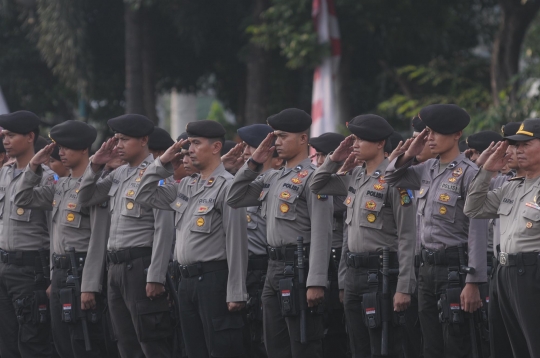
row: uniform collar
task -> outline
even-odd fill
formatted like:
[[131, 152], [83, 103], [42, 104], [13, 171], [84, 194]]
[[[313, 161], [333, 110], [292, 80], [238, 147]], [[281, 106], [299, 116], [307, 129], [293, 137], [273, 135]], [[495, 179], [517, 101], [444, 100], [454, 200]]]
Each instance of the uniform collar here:
[[[221, 176], [224, 176], [224, 173], [228, 173], [225, 169], [223, 163], [220, 163], [214, 170], [210, 176], [206, 181], [204, 187], [213, 187], [215, 183], [217, 178]], [[188, 186], [192, 186], [194, 185], [199, 181], [201, 177], [200, 173], [197, 173], [192, 175], [192, 179], [188, 184]]]
[[293, 168], [289, 168], [283, 167], [282, 170], [282, 175], [285, 175], [292, 171], [296, 173], [300, 172], [301, 171], [306, 170], [309, 168], [311, 168], [311, 163], [312, 165], [311, 159], [308, 157], [305, 159], [296, 166]]

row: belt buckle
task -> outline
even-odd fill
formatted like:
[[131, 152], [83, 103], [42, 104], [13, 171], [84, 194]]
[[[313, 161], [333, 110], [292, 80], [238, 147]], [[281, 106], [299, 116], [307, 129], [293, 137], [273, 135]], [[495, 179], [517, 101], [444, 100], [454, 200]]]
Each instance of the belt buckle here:
[[499, 263], [503, 266], [507, 266], [509, 262], [508, 261], [508, 253], [504, 252], [500, 252], [499, 255]]
[[117, 254], [119, 252], [115, 251], [113, 251], [109, 253], [111, 258], [112, 258], [111, 260], [114, 264], [118, 264], [120, 262]]
[[180, 269], [182, 277], [187, 278], [191, 277], [189, 276], [189, 272], [187, 268], [187, 266], [183, 265], [182, 265]]

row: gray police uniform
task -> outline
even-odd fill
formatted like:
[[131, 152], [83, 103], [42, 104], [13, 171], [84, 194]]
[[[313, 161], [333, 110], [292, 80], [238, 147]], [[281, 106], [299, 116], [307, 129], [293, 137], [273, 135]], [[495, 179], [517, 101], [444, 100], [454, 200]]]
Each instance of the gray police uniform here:
[[167, 270], [173, 235], [173, 218], [171, 213], [157, 210], [135, 202], [134, 198], [140, 184], [144, 171], [153, 160], [153, 156], [149, 155], [138, 167], [133, 168], [123, 165], [101, 180], [102, 171], [94, 173], [90, 164], [83, 175], [78, 195], [79, 205], [84, 206], [92, 206], [100, 204], [107, 200], [111, 218], [111, 223], [107, 246], [108, 270], [108, 301], [113, 327], [118, 339], [118, 348], [122, 356], [131, 357], [139, 356], [168, 357], [171, 353], [171, 348], [167, 343], [167, 338], [172, 332], [171, 320], [168, 301], [165, 294], [151, 301], [146, 295], [146, 283], [164, 283]]
[[487, 281], [487, 264], [486, 260], [487, 244], [487, 223], [483, 220], [471, 220], [462, 212], [468, 186], [478, 169], [476, 165], [466, 158], [464, 154], [460, 154], [445, 168], [439, 171], [439, 159], [430, 159], [425, 162], [414, 165], [414, 159], [395, 169], [396, 158], [387, 168], [385, 178], [391, 186], [418, 190], [418, 205], [417, 212], [420, 217], [420, 238], [422, 247], [421, 258], [422, 264], [419, 271], [418, 286], [419, 314], [424, 340], [424, 357], [439, 357], [445, 354], [449, 357], [465, 357], [471, 350], [468, 325], [464, 324], [458, 325], [447, 323], [440, 324], [437, 304], [440, 295], [450, 286], [459, 286], [459, 282], [449, 282], [449, 268], [459, 267], [457, 244], [467, 244], [468, 265], [477, 269], [474, 274], [468, 273], [465, 282], [482, 283]]
[[471, 217], [478, 218], [494, 218], [498, 216], [500, 220], [500, 240], [499, 265], [497, 269], [496, 285], [497, 295], [502, 319], [511, 343], [514, 357], [540, 357], [540, 343], [537, 332], [537, 325], [540, 318], [540, 311], [538, 307], [538, 301], [540, 297], [540, 291], [538, 271], [539, 264], [540, 208], [537, 204], [537, 200], [540, 194], [540, 178], [526, 179], [522, 178], [510, 181], [497, 189], [489, 192], [489, 186], [493, 173], [481, 169], [471, 184], [465, 207], [465, 213]]
[[263, 178], [257, 179], [259, 173], [251, 171], [246, 163], [236, 175], [228, 196], [227, 203], [233, 207], [246, 207], [260, 205], [262, 216], [266, 218], [270, 260], [262, 298], [264, 322], [264, 338], [269, 357], [322, 357], [322, 348], [323, 328], [321, 315], [307, 314], [307, 337], [309, 344], [300, 344], [300, 323], [299, 316], [283, 317], [280, 306], [279, 290], [279, 281], [285, 278], [284, 270], [286, 265], [295, 261], [294, 253], [298, 236], [302, 236], [309, 252], [309, 269], [306, 282], [307, 287], [313, 286], [326, 287], [327, 283], [332, 234], [332, 224], [333, 206], [331, 197], [315, 195], [309, 191], [308, 185], [315, 168], [308, 157], [294, 168], [284, 168], [267, 172]]
[[228, 312], [227, 302], [247, 302], [246, 277], [248, 252], [246, 230], [246, 210], [234, 210], [226, 205], [225, 198], [233, 177], [227, 172], [221, 163], [205, 182], [198, 173], [185, 178], [178, 183], [161, 186], [155, 185], [159, 180], [170, 175], [173, 166], [169, 163], [164, 167], [158, 157], [147, 169], [142, 179], [141, 186], [136, 196], [136, 202], [163, 210], [175, 212], [176, 241], [175, 256], [180, 266], [182, 277], [179, 286], [180, 313], [183, 335], [188, 356], [207, 356], [228, 357], [243, 355], [242, 329], [243, 325], [242, 312]]
[[[50, 230], [51, 234], [52, 270], [50, 299], [52, 332], [57, 352], [63, 357], [102, 357], [99, 346], [99, 342], [93, 341], [92, 352], [86, 352], [83, 339], [82, 330], [78, 325], [63, 323], [62, 317], [66, 314], [64, 305], [72, 302], [62, 302], [61, 291], [63, 296], [72, 289], [66, 289], [66, 278], [71, 269], [71, 262], [65, 252], [65, 247], [74, 247], [76, 254], [78, 269], [82, 269], [81, 292], [95, 292], [98, 309], [86, 311], [89, 332], [95, 341], [103, 338], [101, 317], [102, 301], [101, 294], [105, 259], [107, 230], [108, 212], [106, 205], [94, 206], [87, 208], [81, 207], [77, 202], [80, 179], [70, 177], [60, 178], [54, 185], [40, 186], [42, 180], [43, 170], [39, 166], [36, 174], [27, 167], [17, 187], [17, 193], [15, 197], [15, 205], [25, 208], [52, 211], [52, 224]], [[71, 317], [75, 317], [75, 307], [72, 306]], [[74, 297], [71, 293], [68, 297]]]
[[[393, 254], [390, 260], [391, 268], [399, 268], [398, 280], [392, 279], [390, 290], [412, 295], [416, 283], [414, 268], [415, 226], [410, 224], [414, 221], [415, 214], [412, 201], [405, 189], [395, 190], [386, 183], [383, 173], [388, 164], [388, 160], [384, 160], [370, 176], [366, 175], [365, 167], [358, 167], [346, 175], [335, 175], [341, 164], [334, 162], [328, 157], [325, 162], [315, 173], [310, 187], [315, 193], [334, 195], [347, 195], [344, 202], [347, 207], [346, 222], [349, 228], [348, 237], [347, 271], [345, 281], [344, 303], [352, 353], [354, 357], [373, 356], [381, 356], [381, 330], [380, 326], [369, 329], [364, 322], [370, 319], [362, 307], [364, 295], [378, 291], [383, 278], [379, 275], [381, 250], [388, 246]], [[396, 328], [391, 330], [390, 339], [393, 343], [389, 350], [390, 356], [397, 356], [401, 348], [401, 337], [400, 330]], [[370, 270], [374, 270], [376, 278], [368, 279]]]
[[[0, 356], [5, 357], [51, 357], [50, 339], [49, 304], [45, 291], [48, 285], [48, 280], [44, 276], [43, 266], [48, 266], [49, 250], [49, 233], [48, 228], [49, 216], [44, 210], [28, 209], [17, 206], [14, 202], [17, 184], [21, 179], [23, 170], [16, 170], [16, 164], [11, 164], [0, 169], [0, 229], [0, 309], [2, 319], [0, 321]], [[55, 175], [47, 166], [41, 166], [44, 174], [40, 184], [44, 186], [53, 184], [55, 180]], [[41, 256], [38, 250], [43, 250]]]

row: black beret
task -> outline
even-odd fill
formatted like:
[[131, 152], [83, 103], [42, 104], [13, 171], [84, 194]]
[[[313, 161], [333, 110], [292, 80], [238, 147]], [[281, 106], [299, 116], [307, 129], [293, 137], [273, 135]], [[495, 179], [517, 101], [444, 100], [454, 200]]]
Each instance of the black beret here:
[[[185, 140], [188, 139], [188, 135], [187, 132], [184, 132], [177, 137], [177, 142], [181, 140]], [[189, 149], [190, 143], [188, 142], [182, 146], [182, 149], [187, 150]]]
[[144, 116], [136, 114], [127, 114], [114, 118], [108, 120], [107, 123], [112, 130], [116, 133], [124, 134], [124, 135], [137, 138], [147, 136], [153, 132], [154, 128], [154, 124], [151, 120]]
[[50, 143], [47, 139], [41, 136], [38, 136], [38, 137], [34, 144], [34, 149], [35, 153], [36, 153], [42, 149]]
[[314, 137], [310, 138], [309, 143], [315, 150], [322, 153], [326, 155], [331, 152], [337, 149], [340, 144], [346, 137], [342, 135], [337, 133], [324, 133], [318, 137]]
[[515, 135], [509, 136], [505, 138], [511, 141], [527, 141], [531, 140], [535, 138], [540, 138], [540, 118], [535, 118], [533, 119], [525, 119], [518, 129]]
[[268, 117], [267, 122], [274, 130], [280, 130], [285, 132], [294, 133], [299, 133], [305, 131], [310, 128], [312, 123], [312, 119], [305, 111], [298, 109], [294, 108], [290, 108], [282, 111], [277, 114]]
[[383, 118], [379, 116], [371, 114], [364, 115], [361, 115], [354, 118], [348, 123], [348, 129], [359, 138], [367, 141], [376, 142], [387, 139], [394, 131], [390, 124]]
[[392, 153], [397, 147], [399, 143], [399, 142], [404, 140], [402, 135], [398, 132], [394, 131], [387, 140], [385, 144], [385, 152], [390, 153]]
[[268, 125], [262, 124], [255, 124], [243, 127], [237, 130], [237, 132], [241, 140], [245, 142], [250, 146], [256, 148], [259, 146], [262, 141], [266, 138], [268, 134], [273, 132], [273, 128]]
[[460, 152], [464, 152], [465, 151], [469, 148], [467, 144], [466, 140], [461, 140], [458, 145], [459, 149]]
[[511, 122], [509, 123], [508, 123], [501, 128], [502, 135], [505, 137], [513, 135], [515, 135], [522, 123], [523, 122]]
[[73, 120], [68, 120], [55, 126], [50, 131], [49, 136], [51, 140], [60, 146], [76, 150], [81, 150], [89, 148], [93, 143], [97, 136], [97, 132], [94, 127], [81, 121]]
[[476, 150], [482, 152], [487, 149], [492, 142], [498, 142], [504, 139], [502, 136], [496, 132], [492, 131], [481, 131], [471, 135], [466, 140], [468, 147]]
[[412, 119], [412, 123], [411, 124], [415, 132], [422, 132], [426, 127], [425, 123], [417, 116], [416, 116]]
[[53, 151], [50, 156], [55, 159], [59, 161], [61, 160], [60, 156], [59, 155], [59, 147], [57, 146], [56, 145], [53, 149]]
[[169, 133], [165, 130], [159, 127], [155, 126], [153, 132], [149, 136], [148, 147], [152, 150], [166, 150], [175, 143], [171, 137]]
[[186, 131], [189, 137], [219, 138], [224, 137], [226, 132], [223, 126], [219, 122], [211, 120], [199, 120], [197, 121], [189, 122], [186, 127]]
[[460, 131], [467, 127], [470, 121], [470, 116], [465, 110], [454, 104], [434, 104], [423, 108], [418, 115], [425, 125], [437, 133], [446, 134], [452, 134]]
[[226, 140], [223, 146], [222, 147], [220, 154], [223, 155], [227, 154], [237, 143], [231, 140]]
[[12, 113], [0, 115], [0, 126], [4, 129], [15, 133], [22, 134], [26, 134], [31, 132], [39, 128], [40, 122], [39, 117], [35, 114], [29, 111], [18, 111]]

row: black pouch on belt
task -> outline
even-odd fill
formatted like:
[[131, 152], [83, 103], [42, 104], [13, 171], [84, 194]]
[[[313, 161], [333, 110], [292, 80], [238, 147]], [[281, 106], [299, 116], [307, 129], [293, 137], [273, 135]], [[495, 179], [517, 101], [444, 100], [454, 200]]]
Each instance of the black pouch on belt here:
[[465, 322], [464, 318], [464, 314], [461, 308], [460, 302], [461, 288], [457, 287], [455, 288], [448, 288], [444, 294], [442, 294], [438, 303], [439, 311], [439, 321], [442, 323], [446, 322], [456, 324], [462, 324]]
[[293, 277], [287, 277], [279, 280], [279, 292], [281, 308], [281, 312], [283, 317], [292, 316], [298, 316], [298, 291]]
[[369, 293], [363, 294], [363, 300], [362, 304], [364, 319], [365, 324], [368, 328], [373, 329], [380, 327], [382, 322], [381, 309], [381, 298], [378, 292], [371, 292]]
[[34, 322], [42, 324], [49, 322], [49, 300], [44, 290], [34, 291]]
[[75, 294], [73, 288], [64, 288], [59, 291], [60, 299], [60, 303], [62, 307], [62, 314], [61, 321], [67, 323], [76, 323], [77, 319], [76, 311], [77, 311]]

